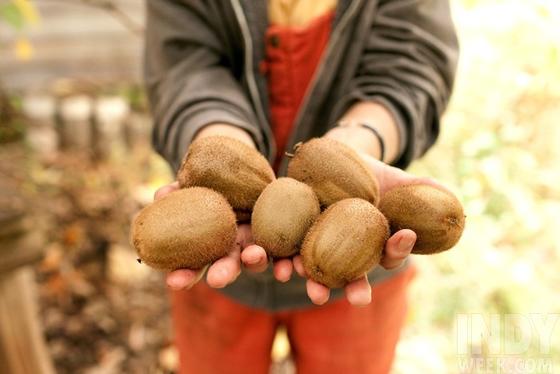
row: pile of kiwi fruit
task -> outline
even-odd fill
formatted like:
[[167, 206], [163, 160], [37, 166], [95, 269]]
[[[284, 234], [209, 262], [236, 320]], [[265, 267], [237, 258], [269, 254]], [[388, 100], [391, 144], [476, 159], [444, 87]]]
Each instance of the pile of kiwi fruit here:
[[381, 195], [377, 178], [356, 152], [344, 144], [328, 138], [315, 138], [296, 146], [288, 164], [287, 177], [277, 178], [268, 162], [258, 151], [239, 141], [228, 137], [214, 136], [195, 140], [191, 145], [176, 176], [181, 189], [170, 193], [146, 207], [138, 214], [132, 225], [131, 240], [141, 261], [157, 269], [172, 270], [183, 268], [199, 269], [228, 254], [236, 245], [237, 224], [250, 221], [255, 244], [263, 247], [271, 259], [289, 258], [299, 253], [308, 277], [331, 288], [342, 287], [366, 273], [380, 262], [386, 242], [392, 233], [402, 229], [412, 229], [418, 236], [412, 251], [416, 254], [432, 254], [450, 249], [458, 242], [464, 229], [465, 219], [460, 201], [446, 189], [426, 184], [413, 184], [396, 187]]

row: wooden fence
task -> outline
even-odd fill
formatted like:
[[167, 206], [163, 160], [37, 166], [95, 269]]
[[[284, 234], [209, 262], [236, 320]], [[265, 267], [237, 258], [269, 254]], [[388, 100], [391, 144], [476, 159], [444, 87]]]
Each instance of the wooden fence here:
[[144, 113], [132, 112], [127, 101], [119, 96], [104, 96], [94, 97], [78, 94], [60, 98], [43, 94], [25, 96], [23, 100], [23, 109], [27, 124], [26, 134], [27, 142], [40, 158], [51, 159], [57, 155], [60, 150], [76, 150], [85, 151], [96, 159], [107, 159], [116, 154], [122, 154], [128, 149], [132, 149], [138, 146], [147, 148], [150, 141], [151, 121], [148, 115]]
[[[130, 31], [111, 13], [101, 9], [85, 5], [79, 0], [35, 0], [41, 19], [39, 24], [26, 29], [21, 33], [30, 39], [33, 47], [33, 57], [28, 61], [23, 62], [17, 59], [13, 51], [13, 45], [19, 33], [0, 22], [0, 83], [9, 90], [27, 91], [44, 89], [60, 78], [78, 79], [101, 84], [109, 82], [138, 82], [141, 74], [142, 36]], [[139, 28], [143, 29], [144, 9], [144, 2], [140, 0], [113, 0], [114, 4]]]

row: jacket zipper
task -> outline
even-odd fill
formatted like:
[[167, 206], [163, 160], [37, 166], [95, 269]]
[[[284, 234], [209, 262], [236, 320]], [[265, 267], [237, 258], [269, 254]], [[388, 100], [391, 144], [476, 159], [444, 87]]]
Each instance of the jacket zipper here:
[[343, 15], [339, 23], [335, 28], [332, 33], [331, 39], [328, 45], [327, 50], [323, 57], [321, 59], [318, 69], [315, 69], [311, 82], [307, 88], [301, 105], [293, 125], [293, 129], [289, 140], [287, 144], [288, 148], [292, 147], [295, 140], [296, 134], [302, 120], [303, 115], [310, 99], [311, 94], [317, 84], [318, 78], [322, 75], [325, 68], [326, 60], [327, 62], [329, 56], [332, 52], [339, 41], [341, 33], [357, 10], [362, 0], [353, 0], [349, 7]]
[[264, 130], [269, 141], [270, 147], [268, 157], [270, 161], [274, 160], [276, 153], [276, 144], [271, 129], [264, 111], [262, 102], [256, 82], [253, 66], [253, 43], [249, 28], [248, 23], [239, 0], [232, 0], [232, 5], [242, 33], [245, 45], [245, 73], [246, 75], [250, 93], [255, 103], [258, 118], [264, 125]]

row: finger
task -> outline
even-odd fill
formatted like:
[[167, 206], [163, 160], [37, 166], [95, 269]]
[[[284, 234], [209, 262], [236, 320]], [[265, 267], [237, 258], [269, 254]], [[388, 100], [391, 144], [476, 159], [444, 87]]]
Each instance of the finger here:
[[367, 154], [361, 154], [366, 163], [371, 167], [378, 181], [381, 196], [390, 189], [396, 186], [410, 182], [415, 178], [412, 175], [398, 168], [390, 166], [379, 160]]
[[243, 249], [241, 253], [241, 260], [245, 267], [249, 270], [253, 272], [261, 272], [267, 269], [268, 263], [268, 259], [267, 255], [265, 251], [262, 247], [255, 245], [251, 245]]
[[167, 286], [171, 289], [177, 291], [182, 290], [189, 289], [202, 278], [203, 275], [206, 268], [200, 270], [181, 269], [173, 271], [167, 274], [166, 281]]
[[389, 238], [386, 244], [384, 254], [380, 262], [380, 265], [389, 270], [394, 269], [402, 265], [403, 262], [410, 253], [416, 241], [416, 235], [412, 230], [404, 229], [405, 230], [400, 230]]
[[361, 154], [367, 164], [371, 167], [375, 174], [379, 183], [381, 197], [382, 196], [391, 189], [398, 186], [417, 184], [424, 184], [431, 185], [437, 188], [442, 188], [450, 192], [449, 189], [432, 179], [424, 177], [418, 177], [394, 166], [390, 166], [368, 155]]
[[240, 264], [240, 250], [237, 246], [231, 253], [226, 256], [221, 258], [212, 264], [208, 269], [207, 280], [208, 285], [213, 288], [222, 288], [233, 282], [239, 275], [241, 271]]
[[280, 259], [275, 262], [273, 268], [274, 275], [277, 280], [284, 283], [290, 280], [293, 270], [292, 259]]
[[351, 305], [358, 306], [365, 306], [371, 303], [372, 297], [372, 291], [366, 274], [364, 276], [356, 280], [351, 282], [345, 286], [345, 291], [346, 297], [348, 301]]
[[158, 200], [165, 196], [166, 195], [172, 192], [180, 189], [178, 182], [174, 182], [174, 183], [169, 184], [159, 188], [154, 194], [154, 200]]
[[293, 259], [293, 265], [295, 270], [298, 275], [302, 277], [306, 277], [306, 273], [303, 265], [302, 256], [300, 255], [296, 255]]
[[325, 304], [328, 300], [330, 295], [330, 290], [329, 288], [310, 279], [308, 279], [306, 283], [307, 294], [312, 302], [317, 305], [321, 305]]
[[253, 244], [255, 244], [253, 238], [251, 229], [251, 225], [247, 224], [240, 224], [238, 227], [236, 242], [240, 245], [241, 249], [244, 249], [249, 246]]

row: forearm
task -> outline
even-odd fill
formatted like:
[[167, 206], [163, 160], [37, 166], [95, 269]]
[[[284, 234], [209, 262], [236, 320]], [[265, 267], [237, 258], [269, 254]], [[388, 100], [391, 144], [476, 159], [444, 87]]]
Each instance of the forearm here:
[[[359, 153], [364, 153], [379, 159], [381, 152], [379, 141], [372, 131], [361, 126], [360, 123], [367, 123], [370, 127], [374, 127], [383, 139], [385, 148], [385, 156], [383, 161], [388, 163], [396, 158], [400, 142], [398, 129], [395, 120], [389, 111], [382, 105], [375, 102], [361, 102], [353, 105], [343, 116], [339, 121], [346, 126], [338, 126], [329, 131], [326, 136], [337, 140], [351, 147]], [[194, 139], [212, 136], [227, 136], [238, 140], [252, 147], [256, 147], [254, 141], [248, 132], [236, 126], [224, 123], [217, 123], [207, 125], [197, 132]]]
[[398, 119], [398, 131], [402, 138], [395, 158], [388, 154], [384, 161], [401, 168], [405, 168], [434, 144], [440, 130], [440, 117], [448, 102], [453, 84], [458, 54], [458, 45], [451, 17], [448, 0], [404, 0], [378, 2], [374, 21], [367, 35], [363, 37], [364, 44], [359, 66], [352, 81], [347, 86], [347, 92], [341, 99], [345, 105], [354, 100], [364, 102], [378, 98], [390, 105], [390, 113], [395, 113]]
[[335, 139], [351, 147], [359, 153], [364, 153], [379, 159], [381, 155], [381, 149], [379, 140], [371, 130], [359, 125], [365, 123], [370, 127], [375, 128], [383, 140], [385, 149], [384, 162], [389, 163], [395, 160], [398, 154], [400, 140], [397, 124], [395, 119], [388, 109], [381, 104], [376, 102], [359, 102], [350, 107], [348, 111], [343, 115], [339, 122], [344, 125], [335, 127], [326, 134], [327, 137]]
[[196, 135], [220, 134], [228, 136], [232, 131], [220, 129], [210, 130], [209, 124], [230, 124], [240, 128], [248, 133], [250, 137], [231, 135], [250, 144], [254, 141], [259, 151], [267, 155], [270, 151], [261, 131], [251, 103], [241, 84], [224, 61], [228, 59], [230, 48], [223, 45], [222, 40], [213, 23], [207, 21], [218, 17], [216, 6], [209, 6], [208, 1], [196, 0], [189, 1], [161, 0], [147, 2], [145, 50], [145, 79], [154, 125], [152, 138], [154, 147], [170, 164], [174, 170], [179, 168], [180, 162]]

